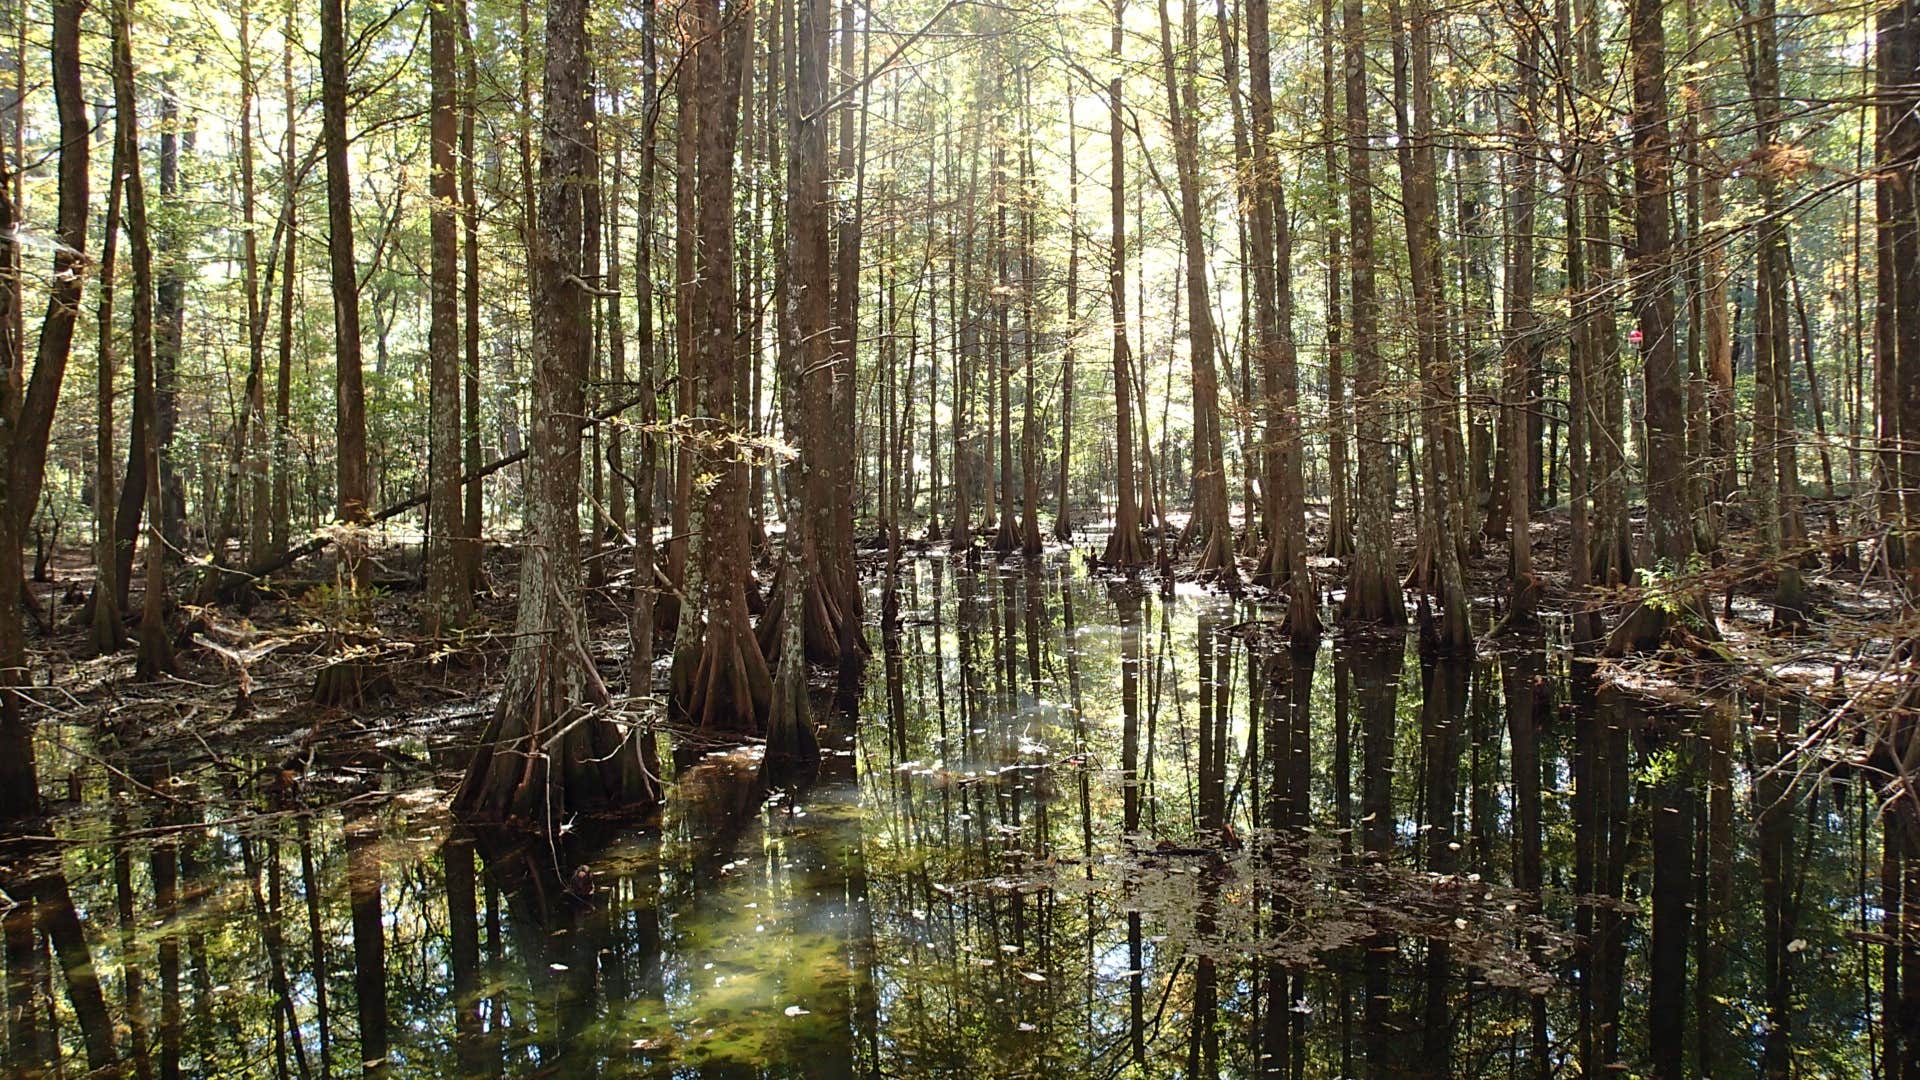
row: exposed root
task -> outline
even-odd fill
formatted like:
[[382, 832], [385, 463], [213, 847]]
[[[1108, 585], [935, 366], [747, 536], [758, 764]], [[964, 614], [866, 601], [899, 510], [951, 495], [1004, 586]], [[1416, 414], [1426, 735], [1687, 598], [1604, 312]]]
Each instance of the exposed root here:
[[583, 686], [569, 675], [579, 667], [556, 654], [564, 645], [542, 645], [504, 692], [489, 719], [452, 805], [456, 814], [471, 821], [518, 825], [554, 838], [579, 814], [604, 814], [649, 809], [661, 803], [657, 751], [650, 731], [616, 721], [606, 705], [582, 705]]

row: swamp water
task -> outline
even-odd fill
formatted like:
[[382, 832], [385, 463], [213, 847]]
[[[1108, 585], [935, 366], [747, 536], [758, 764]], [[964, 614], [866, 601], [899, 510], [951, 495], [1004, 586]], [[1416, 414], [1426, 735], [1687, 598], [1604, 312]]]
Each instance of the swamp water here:
[[[1329, 641], [1310, 657], [1267, 646], [1257, 609], [1183, 587], [1173, 598], [1087, 576], [1067, 561], [1001, 569], [916, 560], [903, 568], [897, 640], [876, 630], [860, 713], [827, 720], [817, 775], [769, 792], [750, 753], [665, 747], [679, 761], [658, 826], [517, 848], [458, 832], [443, 810], [472, 721], [430, 723], [348, 774], [358, 794], [316, 810], [264, 810], [251, 778], [207, 763], [113, 775], [49, 725], [46, 776], [80, 775], [83, 801], [7, 889], [5, 1073], [78, 1075], [116, 1061], [127, 1076], [390, 1076], [1310, 1076], [1754, 1075], [1768, 1061], [1810, 1076], [1871, 1076], [1878, 1066], [1880, 837], [1873, 793], [1848, 781], [1773, 768], [1804, 721], [1792, 705], [1753, 714], [1731, 702], [1666, 712], [1570, 683], [1564, 649], [1512, 641], [1467, 663], [1427, 664], [1404, 642]], [[249, 792], [220, 812], [202, 796]]]

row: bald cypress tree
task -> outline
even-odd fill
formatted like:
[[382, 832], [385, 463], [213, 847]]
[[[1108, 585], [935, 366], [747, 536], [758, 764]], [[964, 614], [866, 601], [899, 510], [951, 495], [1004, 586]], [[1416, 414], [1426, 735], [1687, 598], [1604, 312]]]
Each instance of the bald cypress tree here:
[[548, 7], [537, 225], [528, 254], [535, 291], [532, 437], [526, 490], [526, 543], [520, 567], [514, 641], [505, 685], [454, 801], [455, 812], [481, 821], [517, 821], [551, 835], [576, 813], [619, 811], [656, 803], [660, 795], [652, 771], [644, 766], [641, 740], [602, 713], [583, 715], [584, 709], [611, 703], [587, 650], [580, 558], [581, 415], [584, 410], [589, 298], [584, 278], [583, 194], [589, 167], [586, 133], [589, 93], [586, 29], [587, 0], [552, 0]]
[[1111, 242], [1109, 252], [1108, 288], [1111, 317], [1113, 385], [1115, 398], [1114, 424], [1117, 483], [1113, 524], [1102, 557], [1102, 563], [1122, 569], [1138, 568], [1148, 561], [1141, 529], [1133, 435], [1132, 357], [1127, 330], [1126, 287], [1126, 176], [1124, 83], [1122, 71], [1125, 0], [1113, 0], [1110, 60], [1116, 67], [1106, 87], [1109, 116]]
[[1342, 622], [1401, 624], [1406, 616], [1394, 566], [1391, 496], [1392, 466], [1388, 401], [1379, 343], [1367, 74], [1366, 31], [1361, 0], [1344, 0], [1343, 17], [1347, 166], [1346, 174], [1350, 243], [1350, 351], [1354, 364], [1354, 388], [1358, 466], [1354, 553], [1350, 561], [1346, 594], [1340, 612]]

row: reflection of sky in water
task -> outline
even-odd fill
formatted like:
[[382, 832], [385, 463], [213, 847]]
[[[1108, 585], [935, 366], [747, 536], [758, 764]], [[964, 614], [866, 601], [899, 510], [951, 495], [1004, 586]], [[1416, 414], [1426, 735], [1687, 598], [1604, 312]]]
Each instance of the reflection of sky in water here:
[[[1554, 681], [1537, 724], [1545, 911], [1537, 924], [1515, 882], [1521, 808], [1502, 668], [1523, 687], [1541, 661], [1485, 653], [1450, 695], [1424, 699], [1421, 663], [1324, 646], [1312, 666], [1250, 661], [1241, 638], [1259, 612], [1183, 585], [1168, 606], [1150, 591], [1125, 602], [1061, 563], [1036, 576], [915, 563], [903, 585], [897, 716], [877, 633], [856, 740], [839, 719], [822, 742], [835, 751], [811, 786], [765, 799], [751, 754], [722, 754], [681, 769], [659, 826], [586, 854], [596, 886], [591, 906], [511, 881], [481, 854], [471, 972], [452, 933], [441, 799], [421, 778], [457, 724], [426, 723], [391, 741], [382, 786], [409, 794], [374, 808], [378, 844], [349, 855], [337, 810], [106, 846], [113, 831], [178, 824], [180, 811], [154, 798], [109, 799], [103, 777], [61, 833], [87, 839], [41, 861], [63, 868], [122, 1057], [140, 1040], [152, 1060], [174, 1053], [187, 1075], [300, 1075], [273, 976], [277, 951], [312, 1074], [324, 1045], [334, 1073], [352, 1074], [361, 1035], [349, 873], [378, 877], [392, 1072], [407, 1076], [599, 1072], [612, 1075], [1169, 1075], [1217, 1052], [1220, 1073], [1256, 1072], [1255, 1052], [1295, 1058], [1310, 1077], [1371, 1061], [1388, 1074], [1419, 1068], [1436, 1045], [1456, 1072], [1524, 1063], [1534, 981], [1543, 980], [1557, 1067], [1577, 1072], [1580, 1016], [1618, 1009], [1625, 1069], [1644, 1064], [1651, 872], [1647, 828], [1668, 776], [1684, 776], [1706, 817], [1706, 744], [1681, 754], [1592, 733], [1635, 728], [1641, 714], [1617, 704], [1561, 712], [1568, 690]], [[1864, 1072], [1856, 801], [1840, 807], [1838, 787], [1789, 831], [1807, 899], [1797, 917], [1796, 1043], [1813, 1074]], [[1724, 1060], [1757, 1060], [1766, 1007], [1752, 740], [1738, 709], [1731, 823], [1725, 823], [1727, 903], [1711, 945], [1724, 1006]], [[1227, 820], [1242, 847], [1216, 860], [1194, 839], [1207, 776], [1199, 725], [1217, 702]], [[1271, 830], [1291, 749], [1306, 755], [1307, 829], [1280, 845]], [[1619, 927], [1620, 973], [1587, 972], [1572, 932], [1585, 919]], [[82, 1017], [57, 970], [51, 1013], [68, 1071], [85, 1066]], [[1577, 792], [1603, 755], [1616, 755], [1617, 818]], [[1619, 897], [1582, 911], [1576, 885], [1604, 891], [1607, 836], [1620, 840]], [[174, 912], [158, 906], [154, 873], [171, 857], [181, 880]], [[1127, 784], [1140, 792], [1140, 836], [1122, 835]], [[1382, 811], [1391, 849], [1373, 860], [1362, 851]], [[181, 791], [213, 791], [232, 780], [203, 769]], [[479, 995], [459, 1025], [454, 988], [470, 979]], [[563, 877], [579, 852], [539, 853]], [[1432, 873], [1436, 828], [1454, 866]], [[1142, 775], [1123, 772], [1131, 735]], [[31, 955], [9, 951], [10, 966], [33, 972]], [[1386, 1010], [1368, 1019], [1370, 985]], [[1122, 692], [1132, 663], [1133, 715]]]

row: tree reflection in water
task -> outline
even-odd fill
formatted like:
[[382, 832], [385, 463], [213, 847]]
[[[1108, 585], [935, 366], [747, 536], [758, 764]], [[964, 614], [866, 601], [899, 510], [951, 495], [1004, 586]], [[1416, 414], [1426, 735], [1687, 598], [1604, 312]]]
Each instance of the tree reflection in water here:
[[[900, 570], [897, 632], [880, 637], [859, 713], [821, 713], [823, 760], [810, 775], [769, 776], [753, 749], [671, 746], [672, 796], [657, 822], [611, 828], [580, 820], [556, 846], [454, 830], [426, 773], [391, 767], [378, 781], [392, 796], [301, 814], [192, 816], [186, 807], [236, 797], [231, 779], [203, 765], [115, 760], [116, 772], [82, 770], [81, 808], [58, 820], [59, 838], [4, 850], [6, 1068], [27, 1076], [116, 1068], [124, 1075], [643, 1075], [758, 1076], [1569, 1075], [1868, 1075], [1914, 1056], [1901, 1027], [1920, 965], [1897, 944], [1919, 873], [1873, 811], [1885, 796], [1849, 775], [1806, 776], [1788, 756], [1806, 721], [1799, 706], [1712, 703], [1682, 712], [1569, 680], [1567, 650], [1550, 640], [1457, 662], [1423, 661], [1400, 641], [1339, 641], [1288, 652], [1258, 608], [1183, 587], [1168, 599], [1130, 582], [1092, 579], [1066, 561], [998, 569], [910, 559]], [[450, 762], [466, 732], [448, 730], [419, 759]]]

